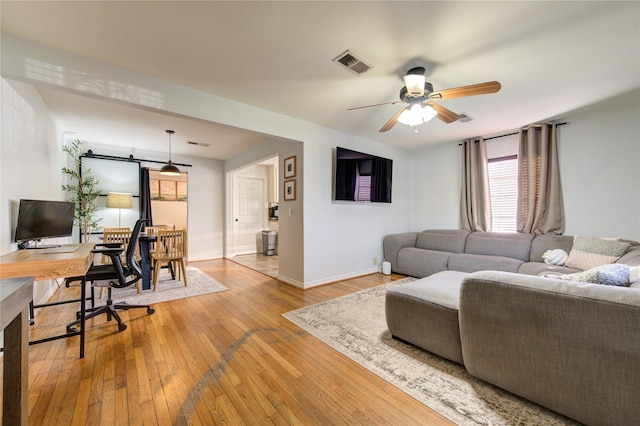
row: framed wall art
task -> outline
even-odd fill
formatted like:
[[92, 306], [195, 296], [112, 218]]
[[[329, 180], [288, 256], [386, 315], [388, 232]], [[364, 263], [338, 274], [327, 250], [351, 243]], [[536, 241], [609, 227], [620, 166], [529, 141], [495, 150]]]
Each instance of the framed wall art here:
[[292, 201], [296, 200], [296, 181], [297, 180], [293, 179], [292, 180], [288, 180], [284, 181], [284, 201]]
[[292, 156], [287, 158], [284, 160], [284, 177], [285, 179], [294, 178], [296, 175], [296, 156]]

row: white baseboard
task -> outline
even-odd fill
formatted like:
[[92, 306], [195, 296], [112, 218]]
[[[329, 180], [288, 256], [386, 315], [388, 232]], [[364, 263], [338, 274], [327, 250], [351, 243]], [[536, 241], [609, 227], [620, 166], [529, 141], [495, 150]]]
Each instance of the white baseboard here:
[[[320, 280], [310, 282], [306, 282], [302, 283], [296, 282], [295, 286], [304, 290], [319, 286], [337, 282], [340, 281], [380, 272], [380, 267], [374, 265], [372, 268], [347, 274], [342, 275], [334, 276]], [[279, 275], [278, 278], [280, 280], [292, 284], [292, 283], [283, 279], [281, 280]]]

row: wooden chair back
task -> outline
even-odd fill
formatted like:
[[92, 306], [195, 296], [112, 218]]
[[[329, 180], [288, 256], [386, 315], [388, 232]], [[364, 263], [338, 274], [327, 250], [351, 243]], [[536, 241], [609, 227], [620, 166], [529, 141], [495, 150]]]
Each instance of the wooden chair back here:
[[[128, 246], [131, 235], [131, 229], [128, 227], [121, 227], [117, 228], [103, 228], [103, 243], [122, 243], [125, 250], [123, 252], [121, 256], [122, 263], [125, 264], [126, 262], [125, 256], [126, 250]], [[102, 263], [105, 264], [112, 263], [108, 256], [104, 255], [102, 257]]]
[[156, 244], [155, 255], [157, 260], [170, 260], [182, 258], [186, 257], [186, 229], [178, 230], [160, 229], [158, 232], [158, 238]]

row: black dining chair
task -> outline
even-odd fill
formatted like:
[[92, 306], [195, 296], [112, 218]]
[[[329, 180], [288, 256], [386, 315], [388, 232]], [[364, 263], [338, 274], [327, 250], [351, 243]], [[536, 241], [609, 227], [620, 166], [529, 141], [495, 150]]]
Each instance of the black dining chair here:
[[[124, 302], [114, 303], [112, 299], [112, 289], [124, 288], [135, 284], [142, 278], [142, 272], [136, 256], [136, 249], [140, 232], [147, 219], [139, 219], [134, 226], [125, 254], [126, 264], [123, 264], [121, 256], [124, 249], [121, 243], [109, 243], [95, 244], [97, 248], [93, 250], [93, 254], [104, 255], [110, 257], [111, 263], [94, 265], [89, 268], [85, 278], [87, 282], [91, 282], [92, 288], [92, 295], [94, 287], [103, 287], [107, 282], [107, 300], [104, 306], [87, 308], [85, 320], [105, 313], [109, 322], [114, 317], [118, 324], [118, 330], [124, 331], [127, 327], [118, 314], [116, 310], [126, 310], [136, 308], [146, 308], [148, 314], [152, 314], [156, 311], [149, 305], [131, 305]], [[78, 318], [67, 325], [67, 332], [73, 332], [75, 327], [82, 319]], [[82, 277], [67, 278], [67, 282], [81, 280]]]

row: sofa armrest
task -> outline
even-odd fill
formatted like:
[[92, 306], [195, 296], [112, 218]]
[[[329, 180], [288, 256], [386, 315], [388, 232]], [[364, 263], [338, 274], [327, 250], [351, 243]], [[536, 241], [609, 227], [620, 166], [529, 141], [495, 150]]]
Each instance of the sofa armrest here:
[[408, 232], [404, 233], [392, 234], [384, 237], [383, 242], [383, 250], [384, 260], [391, 263], [391, 270], [394, 272], [398, 272], [397, 268], [398, 262], [398, 253], [402, 248], [409, 247], [415, 247], [417, 238], [417, 232]]
[[462, 283], [459, 316], [463, 358], [465, 366], [472, 375], [586, 424], [614, 425], [633, 424], [640, 416], [640, 406], [637, 402], [637, 387], [640, 380], [640, 289], [571, 282], [526, 275], [492, 271], [482, 271], [468, 275]]

